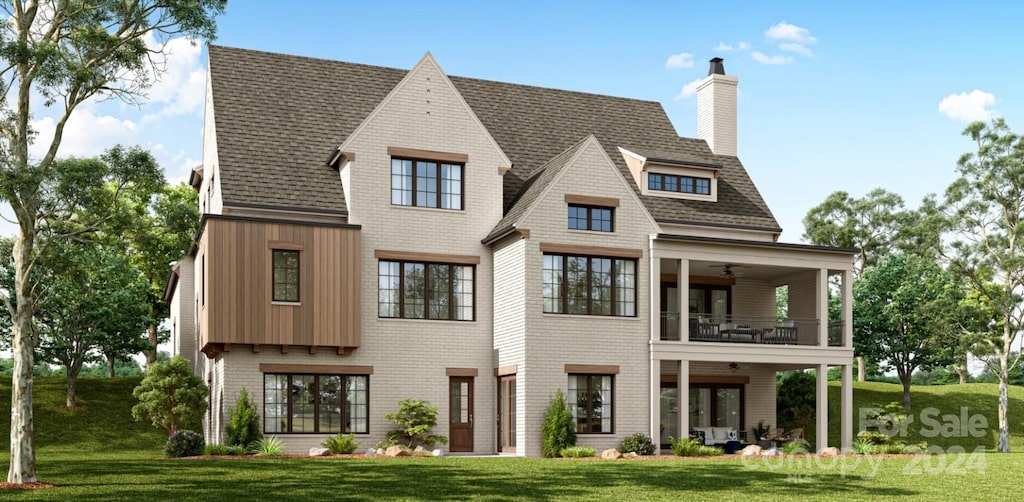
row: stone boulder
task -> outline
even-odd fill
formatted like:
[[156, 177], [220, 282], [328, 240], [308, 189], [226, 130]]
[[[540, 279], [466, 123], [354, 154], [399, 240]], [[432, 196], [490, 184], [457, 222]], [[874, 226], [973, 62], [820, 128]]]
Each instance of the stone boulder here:
[[332, 454], [329, 449], [325, 448], [314, 447], [309, 449], [309, 456], [312, 457], [328, 456]]
[[822, 450], [820, 454], [823, 457], [834, 457], [839, 456], [840, 452], [838, 448], [834, 447], [830, 447]]
[[391, 457], [404, 457], [409, 456], [412, 454], [401, 446], [391, 446], [385, 450], [385, 455]]
[[626, 452], [628, 453], [624, 453], [623, 456], [625, 458], [635, 458], [640, 457], [638, 456], [640, 455], [635, 452]]
[[741, 456], [759, 456], [762, 452], [762, 448], [757, 445], [749, 445], [740, 451]]
[[412, 451], [417, 452], [423, 452], [428, 451], [421, 445], [419, 446], [418, 446]]
[[764, 450], [761, 452], [761, 456], [766, 457], [776, 457], [780, 455], [779, 449], [775, 448], [769, 448], [771, 449]]
[[437, 457], [445, 456], [443, 450], [439, 449], [435, 449], [431, 451], [432, 456]]
[[622, 453], [617, 450], [613, 448], [614, 449], [609, 449], [602, 451], [601, 455], [600, 455], [602, 459], [609, 460], [614, 460], [622, 458]]

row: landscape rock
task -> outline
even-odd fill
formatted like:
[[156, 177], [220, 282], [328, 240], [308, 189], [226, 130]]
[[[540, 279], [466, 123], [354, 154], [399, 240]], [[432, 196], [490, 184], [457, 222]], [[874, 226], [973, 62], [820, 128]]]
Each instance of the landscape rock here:
[[761, 456], [768, 457], [775, 457], [780, 455], [779, 449], [775, 448], [769, 448], [771, 449], [764, 450], [761, 452]]
[[761, 446], [755, 445], [749, 445], [741, 450], [741, 456], [757, 456], [761, 454], [762, 450]]
[[371, 447], [369, 448], [367, 448], [365, 452], [368, 455], [372, 455], [377, 454], [377, 450], [375, 448]]
[[625, 458], [635, 458], [640, 457], [638, 456], [640, 455], [635, 452], [628, 452], [622, 455]]
[[835, 457], [840, 454], [839, 449], [835, 447], [824, 448], [820, 454], [823, 457]]
[[435, 457], [439, 457], [444, 456], [444, 454], [443, 450], [439, 449], [435, 449], [430, 453]]
[[427, 450], [421, 445], [419, 446], [418, 446], [412, 451], [417, 452], [423, 452]]
[[411, 456], [410, 452], [406, 450], [400, 446], [391, 446], [385, 450], [385, 455], [391, 457], [400, 457]]
[[622, 453], [617, 450], [618, 449], [608, 449], [601, 452], [601, 458], [607, 460], [613, 460], [622, 458]]
[[328, 456], [332, 454], [329, 449], [325, 448], [314, 447], [309, 449], [309, 456], [312, 457]]

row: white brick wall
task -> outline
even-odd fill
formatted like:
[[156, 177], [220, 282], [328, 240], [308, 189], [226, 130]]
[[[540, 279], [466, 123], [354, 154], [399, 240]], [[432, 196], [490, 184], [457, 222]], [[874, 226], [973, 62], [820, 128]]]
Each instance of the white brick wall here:
[[774, 317], [776, 313], [775, 287], [763, 280], [738, 278], [732, 290], [732, 311], [734, 316], [741, 317], [770, 318]]
[[197, 344], [196, 323], [194, 303], [194, 284], [195, 274], [193, 257], [185, 256], [178, 261], [179, 279], [170, 303], [170, 319], [172, 326], [172, 338], [171, 343], [172, 355], [179, 355], [189, 360], [194, 371], [198, 372], [200, 362]]
[[737, 156], [737, 87], [738, 81], [737, 77], [714, 74], [709, 76], [698, 85], [697, 92], [697, 137], [706, 141], [713, 152], [718, 155]]

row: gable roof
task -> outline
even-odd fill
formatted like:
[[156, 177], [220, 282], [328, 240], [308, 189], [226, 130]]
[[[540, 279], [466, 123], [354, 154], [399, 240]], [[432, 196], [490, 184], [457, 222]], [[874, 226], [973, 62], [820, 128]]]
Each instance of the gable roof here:
[[[253, 204], [345, 212], [344, 194], [338, 172], [325, 165], [325, 160], [408, 73], [404, 70], [217, 46], [209, 47], [209, 56], [223, 197], [226, 205]], [[448, 77], [514, 165], [504, 176], [504, 208], [507, 215], [525, 195], [530, 177], [589, 134], [596, 137], [637, 195], [641, 193], [617, 148], [621, 147], [647, 156], [687, 162], [721, 164], [717, 203], [650, 196], [639, 197], [656, 221], [744, 227], [780, 231], [778, 224], [737, 158], [714, 155], [703, 140], [679, 137], [659, 102], [648, 101], [452, 76]]]

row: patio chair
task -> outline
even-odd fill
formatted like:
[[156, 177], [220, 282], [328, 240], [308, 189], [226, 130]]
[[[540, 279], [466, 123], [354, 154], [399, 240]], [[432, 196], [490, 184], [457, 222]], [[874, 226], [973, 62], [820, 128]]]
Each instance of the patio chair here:
[[779, 440], [783, 442], [792, 442], [804, 439], [804, 428], [796, 428], [782, 434]]
[[771, 429], [759, 438], [759, 440], [764, 441], [770, 441], [774, 445], [781, 441], [785, 433], [784, 429], [780, 428]]

